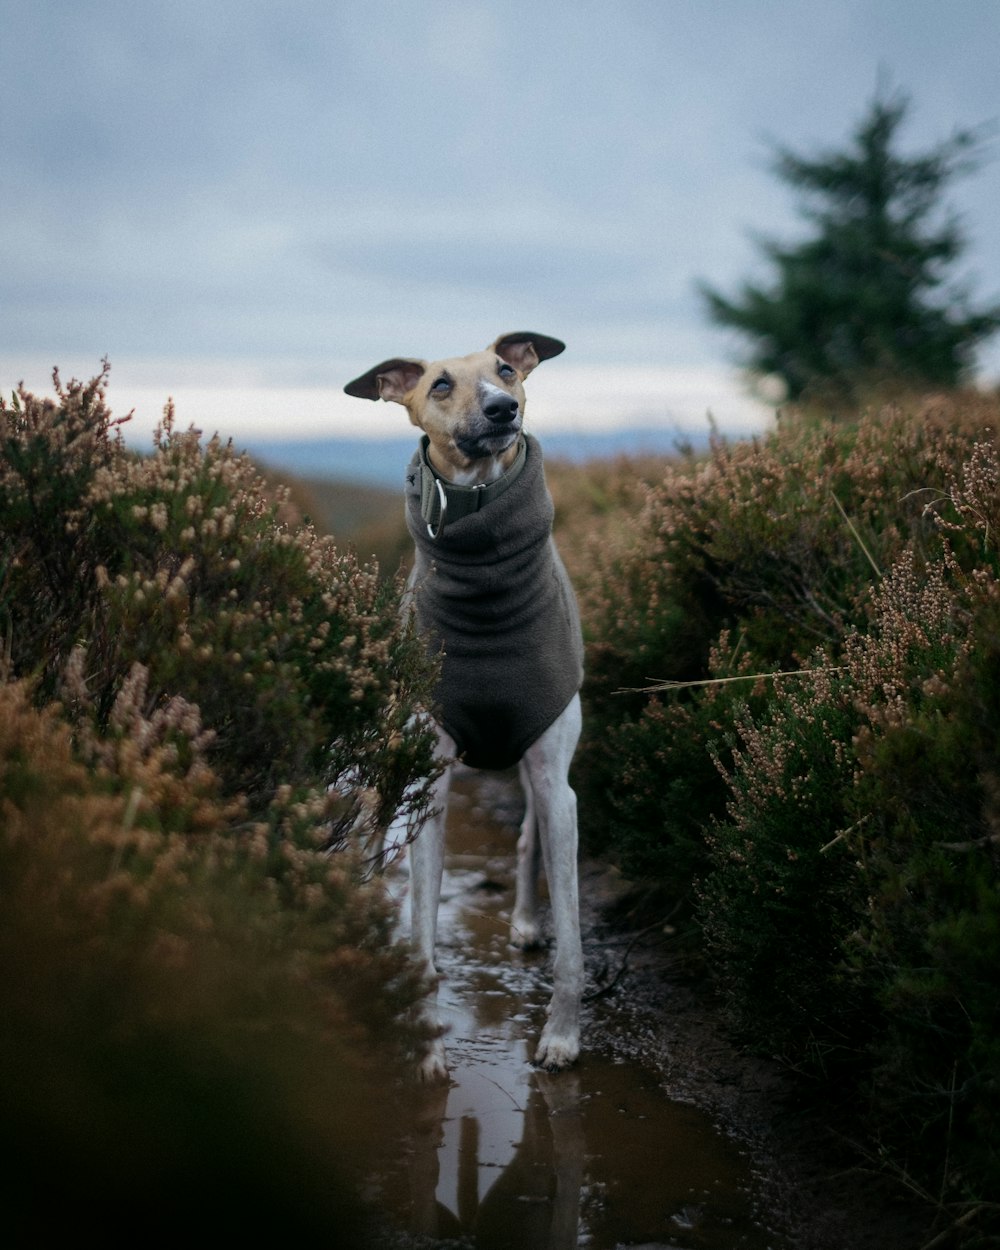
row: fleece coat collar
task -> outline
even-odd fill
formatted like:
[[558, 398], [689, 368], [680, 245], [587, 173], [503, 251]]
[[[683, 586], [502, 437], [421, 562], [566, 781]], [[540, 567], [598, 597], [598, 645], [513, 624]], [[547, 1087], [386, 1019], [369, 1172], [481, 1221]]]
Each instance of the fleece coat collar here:
[[472, 486], [462, 486], [447, 482], [435, 472], [429, 458], [429, 438], [425, 435], [420, 442], [415, 465], [411, 462], [410, 471], [416, 471], [420, 489], [421, 512], [431, 538], [437, 539], [444, 526], [461, 517], [480, 510], [502, 494], [514, 483], [523, 469], [526, 459], [526, 443], [520, 439], [516, 457], [510, 468], [499, 478], [492, 483]]
[[551, 536], [554, 507], [545, 482], [540, 445], [528, 434], [523, 469], [509, 487], [477, 511], [452, 520], [432, 539], [421, 511], [421, 458], [419, 448], [407, 470], [406, 502], [407, 524], [416, 546], [416, 562], [412, 582], [416, 617], [433, 650], [443, 652], [441, 677], [435, 693], [438, 721], [455, 740], [460, 757], [472, 767], [498, 769], [512, 766], [562, 712], [583, 683], [583, 645], [575, 597]]

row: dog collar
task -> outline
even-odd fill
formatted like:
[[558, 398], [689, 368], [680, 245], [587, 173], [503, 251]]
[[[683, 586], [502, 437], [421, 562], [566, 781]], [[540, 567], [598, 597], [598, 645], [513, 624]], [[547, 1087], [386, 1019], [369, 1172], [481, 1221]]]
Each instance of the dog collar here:
[[519, 439], [517, 456], [508, 470], [493, 483], [470, 486], [463, 486], [450, 483], [438, 476], [431, 465], [428, 455], [429, 439], [425, 434], [420, 442], [418, 463], [413, 467], [419, 475], [420, 485], [421, 514], [431, 538], [437, 539], [445, 524], [477, 512], [504, 493], [518, 478], [526, 462], [527, 448], [525, 439]]

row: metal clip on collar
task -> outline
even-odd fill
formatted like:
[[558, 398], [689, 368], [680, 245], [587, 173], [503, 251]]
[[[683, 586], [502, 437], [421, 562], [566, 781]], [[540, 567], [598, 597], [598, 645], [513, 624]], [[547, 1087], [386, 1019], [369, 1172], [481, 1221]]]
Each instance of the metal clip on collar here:
[[447, 508], [447, 495], [443, 484], [440, 478], [434, 478], [439, 498], [440, 506], [437, 528], [433, 528], [429, 520], [426, 524], [428, 533], [432, 540], [436, 540], [444, 525]]

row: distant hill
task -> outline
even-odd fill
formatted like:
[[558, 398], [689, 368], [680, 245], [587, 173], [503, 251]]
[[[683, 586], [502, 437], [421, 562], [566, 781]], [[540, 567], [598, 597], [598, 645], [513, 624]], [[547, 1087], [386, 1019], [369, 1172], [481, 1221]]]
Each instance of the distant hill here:
[[[295, 440], [254, 440], [242, 445], [256, 461], [275, 471], [291, 473], [310, 480], [327, 479], [402, 489], [404, 471], [416, 445], [417, 437], [414, 433], [387, 439], [341, 438]], [[546, 458], [566, 460], [576, 463], [625, 455], [672, 454], [685, 445], [701, 451], [708, 443], [708, 433], [692, 436], [675, 429], [651, 427], [587, 433], [555, 432], [545, 434], [542, 440]]]

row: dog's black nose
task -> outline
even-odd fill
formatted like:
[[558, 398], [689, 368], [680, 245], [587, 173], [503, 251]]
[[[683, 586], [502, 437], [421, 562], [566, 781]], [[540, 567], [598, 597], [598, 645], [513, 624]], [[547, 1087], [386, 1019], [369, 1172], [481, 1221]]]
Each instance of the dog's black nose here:
[[492, 396], [482, 408], [482, 412], [489, 420], [499, 424], [511, 423], [518, 415], [519, 405], [517, 400], [513, 396], [503, 395]]

